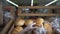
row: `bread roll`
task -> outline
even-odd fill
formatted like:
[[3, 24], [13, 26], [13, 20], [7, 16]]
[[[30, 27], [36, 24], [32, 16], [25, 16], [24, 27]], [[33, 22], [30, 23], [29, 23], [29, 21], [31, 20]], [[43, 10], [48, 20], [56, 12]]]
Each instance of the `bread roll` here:
[[42, 18], [38, 18], [36, 21], [36, 25], [41, 26], [39, 25], [43, 25], [44, 19]]
[[16, 21], [15, 25], [18, 26], [23, 26], [25, 22], [25, 20], [21, 19], [20, 19]]
[[12, 34], [17, 34], [17, 33], [22, 31], [24, 29], [21, 27], [16, 27], [12, 32]]
[[47, 33], [48, 34], [52, 34], [52, 26], [48, 23], [44, 23], [44, 28], [46, 29]]
[[26, 21], [25, 24], [27, 26], [33, 23], [34, 21], [31, 19], [30, 19]]

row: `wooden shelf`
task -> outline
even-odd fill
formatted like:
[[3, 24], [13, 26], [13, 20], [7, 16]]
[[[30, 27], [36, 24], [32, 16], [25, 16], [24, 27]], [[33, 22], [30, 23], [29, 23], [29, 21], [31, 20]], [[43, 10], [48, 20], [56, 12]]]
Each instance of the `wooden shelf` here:
[[25, 8], [36, 9], [41, 9], [39, 8], [48, 9], [60, 9], [60, 6], [20, 6], [17, 8]]
[[19, 6], [18, 9], [19, 7], [18, 12], [18, 16], [60, 16], [60, 14], [21, 14], [21, 12], [22, 12], [20, 8], [25, 8], [36, 9], [41, 9], [39, 8], [44, 9], [60, 9], [60, 6]]
[[60, 14], [17, 14], [20, 16], [60, 16]]

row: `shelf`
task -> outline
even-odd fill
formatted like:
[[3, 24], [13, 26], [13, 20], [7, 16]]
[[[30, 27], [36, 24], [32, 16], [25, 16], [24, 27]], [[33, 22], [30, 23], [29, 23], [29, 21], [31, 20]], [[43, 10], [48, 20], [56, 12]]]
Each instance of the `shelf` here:
[[17, 14], [20, 16], [60, 16], [60, 14]]
[[20, 8], [25, 8], [36, 9], [60, 9], [60, 6], [19, 6], [18, 9], [19, 7], [18, 12], [18, 16], [60, 16], [60, 14], [21, 14], [21, 12], [22, 12]]
[[20, 6], [17, 8], [25, 8], [36, 9], [41, 9], [39, 8], [48, 9], [60, 9], [60, 6]]

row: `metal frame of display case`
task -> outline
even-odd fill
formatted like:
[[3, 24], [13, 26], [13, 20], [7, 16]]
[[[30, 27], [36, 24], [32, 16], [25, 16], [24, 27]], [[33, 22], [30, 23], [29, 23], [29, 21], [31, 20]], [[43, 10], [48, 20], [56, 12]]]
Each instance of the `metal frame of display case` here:
[[[1, 34], [6, 34], [10, 27], [11, 27], [13, 21], [14, 21], [13, 17], [7, 24], [6, 26], [5, 24], [5, 26], [1, 32], [0, 33]], [[16, 15], [14, 14], [14, 10], [13, 6], [4, 6], [3, 9], [5, 10], [9, 10], [11, 12], [11, 16], [12, 16]]]

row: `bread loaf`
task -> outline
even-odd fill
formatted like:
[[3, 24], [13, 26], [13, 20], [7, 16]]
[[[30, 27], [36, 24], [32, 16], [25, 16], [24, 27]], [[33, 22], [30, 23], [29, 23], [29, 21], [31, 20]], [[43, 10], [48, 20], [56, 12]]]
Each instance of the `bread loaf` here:
[[44, 19], [42, 18], [38, 18], [36, 21], [36, 25], [38, 26], [43, 25]]
[[25, 24], [27, 26], [33, 23], [34, 21], [31, 19], [30, 19], [26, 21]]
[[15, 25], [18, 26], [23, 26], [25, 22], [25, 20], [21, 19], [20, 19], [16, 21]]
[[47, 34], [52, 34], [52, 27], [49, 23], [45, 23], [44, 26], [45, 30], [46, 28]]
[[12, 31], [12, 34], [17, 34], [17, 33], [22, 31], [24, 29], [21, 27], [17, 27], [13, 29], [15, 30]]

